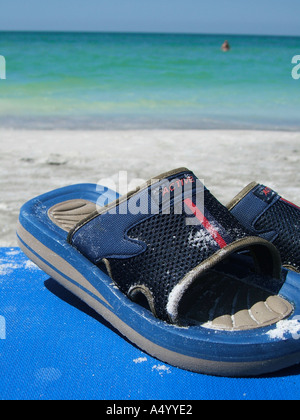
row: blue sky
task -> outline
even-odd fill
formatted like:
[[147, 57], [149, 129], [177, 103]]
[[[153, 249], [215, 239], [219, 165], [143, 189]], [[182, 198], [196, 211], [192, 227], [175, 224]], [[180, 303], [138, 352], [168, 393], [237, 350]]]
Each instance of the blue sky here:
[[72, 31], [112, 31], [202, 33], [243, 34], [294, 35], [300, 36], [300, 0], [158, 0], [2, 0], [0, 10], [0, 30], [49, 30]]

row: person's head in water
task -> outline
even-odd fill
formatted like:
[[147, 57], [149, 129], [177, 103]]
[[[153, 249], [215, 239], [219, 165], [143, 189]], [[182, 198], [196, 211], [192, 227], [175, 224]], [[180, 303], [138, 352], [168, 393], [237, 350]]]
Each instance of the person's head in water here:
[[223, 51], [229, 51], [231, 47], [230, 46], [229, 42], [226, 40], [225, 40], [221, 48]]

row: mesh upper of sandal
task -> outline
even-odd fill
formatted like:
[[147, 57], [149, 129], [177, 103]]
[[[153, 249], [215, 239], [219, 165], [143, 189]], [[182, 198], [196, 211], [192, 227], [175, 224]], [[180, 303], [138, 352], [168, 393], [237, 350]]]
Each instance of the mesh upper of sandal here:
[[[275, 247], [264, 239], [253, 237], [240, 223], [203, 185], [190, 170], [183, 168], [162, 175], [150, 181], [135, 191], [111, 204], [100, 209], [78, 223], [69, 233], [69, 242], [91, 261], [101, 268], [105, 265], [111, 277], [123, 293], [135, 300], [142, 294], [146, 299], [152, 312], [160, 319], [168, 322], [181, 323], [183, 319], [190, 319], [191, 323], [213, 322], [217, 316], [220, 328], [252, 328], [275, 322], [290, 313], [291, 307], [281, 298], [274, 296], [278, 312], [274, 311], [265, 302], [278, 292], [282, 283], [280, 257]], [[195, 308], [198, 304], [190, 292], [194, 290], [195, 294], [200, 290], [197, 285], [206, 283], [205, 291], [200, 294], [210, 296], [216, 288], [220, 296], [203, 310], [199, 310], [195, 319]], [[242, 324], [235, 320], [235, 312], [248, 314], [251, 319], [250, 311], [260, 300], [269, 313], [259, 317], [253, 326], [247, 318]], [[252, 290], [251, 295], [257, 295], [255, 299], [245, 298], [241, 307], [234, 303], [240, 291], [234, 288], [239, 284]], [[242, 261], [245, 252], [252, 257], [251, 264]], [[226, 294], [226, 286], [236, 292], [227, 294], [228, 298], [221, 300]], [[232, 324], [228, 323], [228, 316], [233, 320]], [[266, 286], [272, 284], [271, 290]], [[189, 187], [187, 192], [183, 186]], [[231, 261], [227, 265], [224, 260]], [[223, 302], [219, 305], [215, 304], [219, 301]], [[220, 288], [222, 281], [224, 289]]]
[[251, 233], [265, 238], [272, 242], [277, 248], [281, 255], [283, 265], [300, 273], [300, 208], [292, 203], [284, 199], [271, 189], [263, 185], [252, 183], [243, 190], [228, 206], [233, 214]]

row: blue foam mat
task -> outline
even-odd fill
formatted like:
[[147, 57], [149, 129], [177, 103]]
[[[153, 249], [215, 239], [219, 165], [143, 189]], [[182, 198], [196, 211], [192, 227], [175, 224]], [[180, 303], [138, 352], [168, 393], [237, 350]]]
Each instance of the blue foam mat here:
[[40, 270], [17, 248], [0, 248], [0, 400], [10, 399], [35, 400], [41, 399], [120, 400], [201, 400], [224, 399], [246, 400], [261, 399], [275, 400], [300, 399], [300, 365], [269, 375], [257, 378], [223, 378], [203, 375], [182, 370], [166, 364], [144, 353], [123, 338], [98, 315], [47, 275]]

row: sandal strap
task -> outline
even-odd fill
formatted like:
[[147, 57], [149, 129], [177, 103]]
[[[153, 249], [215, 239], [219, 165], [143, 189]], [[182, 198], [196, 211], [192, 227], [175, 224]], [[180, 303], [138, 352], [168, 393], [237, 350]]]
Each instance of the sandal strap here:
[[300, 207], [282, 197], [272, 189], [263, 185], [254, 182], [245, 187], [227, 206], [233, 215], [253, 234], [264, 238], [273, 243], [279, 251], [281, 255], [283, 265], [295, 271], [300, 272]]
[[192, 172], [184, 167], [164, 174], [149, 181], [138, 189], [104, 207], [79, 224], [70, 232], [69, 242], [91, 261], [100, 266], [105, 264], [111, 277], [121, 290], [134, 300], [142, 294], [146, 298], [153, 313], [162, 320], [178, 324], [180, 302], [188, 289], [198, 278], [234, 253], [248, 249], [254, 257], [256, 273], [281, 280], [281, 263], [279, 253], [273, 245], [261, 238], [252, 237], [227, 209], [220, 203], [215, 198]]

